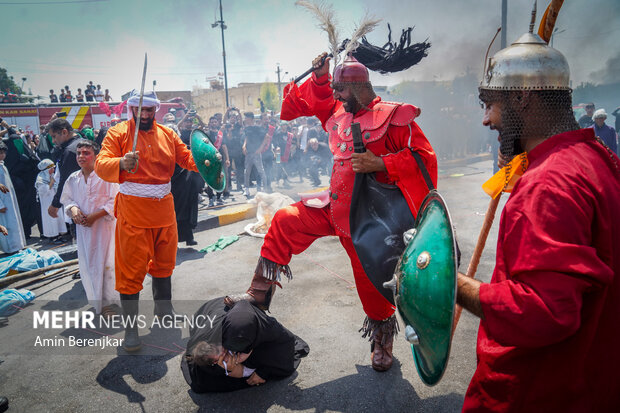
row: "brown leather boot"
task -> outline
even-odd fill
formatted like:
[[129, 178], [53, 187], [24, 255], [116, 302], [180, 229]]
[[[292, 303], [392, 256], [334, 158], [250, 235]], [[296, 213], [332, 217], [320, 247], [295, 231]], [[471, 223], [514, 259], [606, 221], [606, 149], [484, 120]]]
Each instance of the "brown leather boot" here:
[[[373, 339], [371, 346], [372, 351], [371, 356], [372, 367], [375, 371], [382, 372], [389, 370], [393, 363], [393, 335], [385, 334], [379, 330]], [[383, 345], [382, 342], [385, 337]]]
[[265, 311], [269, 310], [270, 303], [274, 293], [276, 285], [282, 288], [282, 285], [278, 282], [282, 274], [290, 280], [292, 276], [289, 266], [278, 264], [264, 257], [260, 257], [257, 264], [251, 284], [246, 293], [242, 294], [229, 295], [225, 297], [224, 301], [227, 306], [232, 307], [241, 300], [246, 300]]
[[272, 297], [275, 292], [276, 285], [282, 288], [281, 284], [276, 281], [272, 281], [267, 279], [262, 276], [255, 273], [250, 286], [246, 293], [227, 295], [224, 300], [225, 304], [229, 307], [233, 307], [238, 302], [242, 300], [246, 300], [264, 311], [268, 311]]
[[363, 338], [368, 337], [371, 342], [371, 361], [373, 369], [380, 372], [386, 371], [390, 369], [393, 363], [393, 340], [399, 329], [396, 317], [394, 315], [381, 321], [371, 319], [367, 316], [360, 331], [363, 332]]

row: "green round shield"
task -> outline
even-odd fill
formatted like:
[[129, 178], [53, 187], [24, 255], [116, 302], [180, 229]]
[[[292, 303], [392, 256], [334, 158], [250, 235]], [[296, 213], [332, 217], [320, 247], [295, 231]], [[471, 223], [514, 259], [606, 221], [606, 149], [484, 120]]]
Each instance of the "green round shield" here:
[[456, 295], [457, 262], [455, 237], [449, 213], [442, 197], [436, 190], [431, 190], [424, 200], [417, 216], [415, 229], [410, 230], [405, 233], [406, 248], [396, 267], [394, 278], [389, 284], [395, 289], [395, 300], [398, 311], [405, 325], [405, 337], [411, 344], [414, 359], [418, 373], [424, 383], [431, 386], [439, 382], [445, 370], [449, 356]]
[[[190, 146], [193, 157], [200, 174], [208, 185], [218, 192], [222, 192], [226, 185], [226, 179], [222, 169], [222, 157], [211, 141], [208, 135], [200, 129], [195, 129], [191, 132], [190, 139]], [[204, 162], [208, 160], [208, 165]]]

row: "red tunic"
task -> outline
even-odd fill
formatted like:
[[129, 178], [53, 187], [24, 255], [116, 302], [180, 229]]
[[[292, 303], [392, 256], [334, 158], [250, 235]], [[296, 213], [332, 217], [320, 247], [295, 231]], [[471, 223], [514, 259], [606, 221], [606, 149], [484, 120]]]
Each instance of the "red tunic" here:
[[332, 194], [331, 209], [331, 217], [339, 235], [350, 237], [349, 224], [349, 211], [355, 173], [351, 170], [351, 155], [353, 151], [352, 133], [350, 131], [350, 122], [360, 122], [365, 145], [367, 149], [383, 159], [387, 172], [377, 173], [377, 181], [398, 185], [406, 199], [414, 217], [422, 201], [428, 192], [428, 188], [420, 171], [408, 147], [412, 148], [420, 154], [435, 186], [437, 185], [437, 165], [436, 156], [430, 144], [419, 127], [413, 120], [419, 112], [417, 108], [406, 104], [382, 102], [380, 97], [375, 98], [368, 106], [372, 111], [361, 110], [354, 115], [345, 112], [341, 103], [333, 98], [329, 74], [319, 78], [313, 73], [311, 78], [299, 87], [292, 83], [285, 88], [284, 93], [285, 99], [282, 106], [281, 119], [289, 120], [302, 116], [318, 116], [325, 130], [329, 133], [330, 148], [334, 155], [334, 165], [330, 188]]
[[484, 317], [480, 324], [477, 349], [478, 365], [465, 397], [463, 411], [566, 412], [603, 412], [620, 411], [620, 181], [619, 158], [611, 155], [595, 140], [592, 129], [583, 129], [554, 136], [535, 147], [528, 155], [530, 166], [515, 186], [502, 214], [498, 239], [496, 265], [490, 284], [481, 284], [480, 296]]

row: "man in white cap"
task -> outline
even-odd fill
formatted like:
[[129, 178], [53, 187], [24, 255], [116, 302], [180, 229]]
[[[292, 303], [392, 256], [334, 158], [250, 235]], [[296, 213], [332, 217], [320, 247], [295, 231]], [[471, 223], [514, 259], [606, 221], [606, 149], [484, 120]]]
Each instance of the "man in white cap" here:
[[590, 128], [594, 129], [595, 135], [601, 139], [614, 153], [618, 154], [617, 135], [616, 130], [612, 127], [605, 124], [605, 120], [607, 119], [607, 115], [604, 109], [599, 109], [594, 112], [593, 116], [594, 124]]
[[[155, 114], [161, 105], [154, 92], [145, 92], [140, 117], [136, 121], [140, 95], [135, 89], [128, 100], [129, 120], [110, 128], [102, 144], [102, 148], [96, 161], [95, 170], [98, 176], [107, 181], [120, 183], [120, 191], [116, 199], [114, 211], [117, 221], [115, 240], [115, 258], [116, 290], [120, 293], [123, 310], [126, 316], [137, 317], [139, 295], [146, 273], [152, 276], [153, 297], [155, 301], [155, 316], [175, 315], [171, 304], [171, 276], [175, 266], [177, 247], [177, 231], [173, 198], [170, 192], [170, 180], [177, 164], [186, 169], [197, 171], [191, 152], [172, 129], [158, 124], [155, 120]], [[141, 346], [137, 325], [125, 325], [125, 339], [123, 345], [126, 351], [138, 351]], [[136, 123], [139, 128], [136, 150], [132, 151]]]

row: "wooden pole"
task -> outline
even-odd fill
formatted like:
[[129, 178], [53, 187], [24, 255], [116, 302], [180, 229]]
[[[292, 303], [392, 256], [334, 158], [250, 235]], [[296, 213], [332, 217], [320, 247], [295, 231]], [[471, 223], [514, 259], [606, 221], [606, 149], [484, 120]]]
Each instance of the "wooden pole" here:
[[33, 270], [10, 276], [0, 279], [0, 288], [3, 288], [15, 282], [34, 277], [48, 271], [66, 267], [78, 264], [78, 259], [73, 259], [75, 260], [71, 260], [55, 264]]
[[[46, 281], [52, 282], [55, 280], [63, 278], [70, 275], [73, 275], [79, 272], [79, 268], [73, 268], [65, 267], [67, 268], [60, 269], [50, 274], [40, 276], [13, 287], [18, 290], [24, 288]], [[29, 288], [34, 289], [41, 287], [39, 286]]]
[[[467, 270], [466, 276], [470, 278], [474, 278], [480, 261], [481, 256], [485, 246], [488, 235], [493, 224], [497, 208], [501, 197], [501, 192], [496, 198], [492, 198], [488, 206], [485, 216], [484, 222], [479, 235], [478, 240]], [[454, 320], [453, 324], [452, 333], [453, 334], [459, 321], [462, 310], [461, 306], [457, 304], [455, 308]]]

